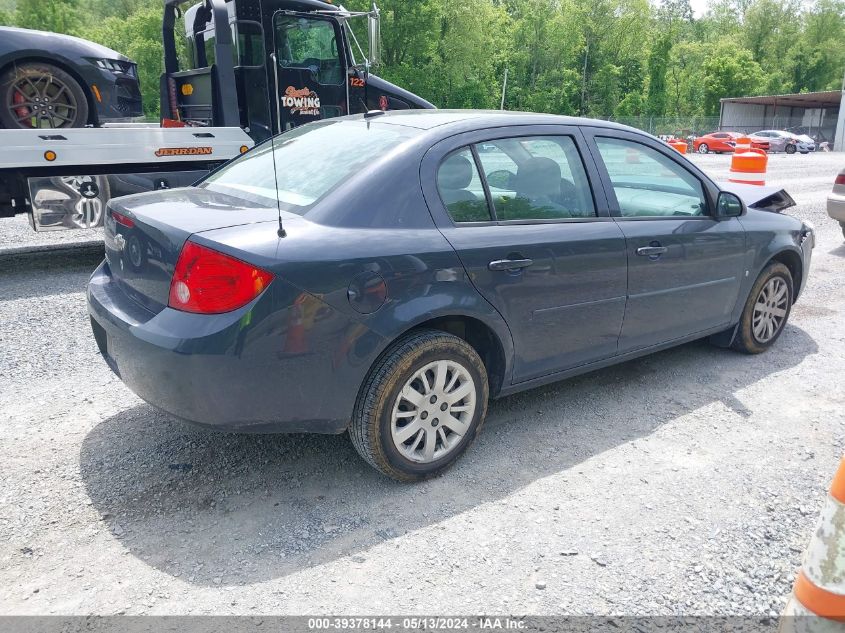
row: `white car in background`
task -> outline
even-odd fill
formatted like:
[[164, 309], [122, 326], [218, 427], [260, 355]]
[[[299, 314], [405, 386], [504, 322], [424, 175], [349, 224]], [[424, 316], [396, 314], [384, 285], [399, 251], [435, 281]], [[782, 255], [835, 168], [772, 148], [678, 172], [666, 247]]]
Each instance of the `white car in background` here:
[[815, 141], [810, 137], [805, 135], [799, 136], [787, 131], [777, 130], [762, 130], [749, 135], [753, 142], [765, 146], [768, 142], [768, 152], [784, 152], [788, 154], [793, 154], [797, 152], [805, 154], [815, 151], [816, 147]]
[[832, 193], [828, 196], [827, 205], [828, 215], [839, 223], [842, 228], [843, 236], [845, 236], [845, 168], [836, 177]]

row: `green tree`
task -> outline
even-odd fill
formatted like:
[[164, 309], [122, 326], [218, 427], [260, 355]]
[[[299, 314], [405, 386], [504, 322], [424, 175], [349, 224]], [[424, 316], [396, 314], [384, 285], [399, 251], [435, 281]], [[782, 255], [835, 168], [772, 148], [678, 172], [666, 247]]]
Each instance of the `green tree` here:
[[648, 69], [647, 110], [649, 114], [661, 116], [665, 114], [667, 102], [667, 90], [666, 75], [671, 47], [671, 43], [669, 35], [664, 35], [658, 38], [649, 56]]
[[14, 23], [18, 26], [40, 30], [71, 34], [75, 34], [82, 27], [82, 20], [79, 0], [18, 0], [14, 16]]
[[753, 58], [751, 51], [741, 47], [732, 41], [723, 41], [714, 48], [702, 64], [704, 91], [704, 114], [712, 116], [718, 114], [721, 98], [758, 94], [764, 84], [764, 75], [760, 66]]
[[161, 8], [156, 2], [154, 6], [142, 7], [130, 14], [128, 18], [111, 17], [106, 19], [86, 33], [87, 37], [124, 54], [137, 62], [145, 115], [152, 118], [159, 118], [159, 80], [163, 67], [163, 49], [161, 31]]

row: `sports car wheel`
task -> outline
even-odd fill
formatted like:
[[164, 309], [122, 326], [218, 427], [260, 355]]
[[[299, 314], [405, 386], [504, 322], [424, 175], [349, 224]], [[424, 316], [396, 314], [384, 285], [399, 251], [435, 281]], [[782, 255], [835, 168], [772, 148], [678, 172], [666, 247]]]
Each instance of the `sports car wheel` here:
[[735, 349], [751, 354], [761, 353], [770, 347], [782, 333], [790, 313], [793, 299], [793, 280], [789, 269], [781, 263], [774, 262], [765, 267], [754, 284], [744, 307], [739, 326], [733, 345]]
[[485, 366], [473, 347], [458, 337], [437, 330], [424, 330], [412, 333], [396, 342], [380, 359], [371, 370], [362, 388], [355, 406], [349, 433], [355, 448], [367, 462], [386, 475], [401, 481], [418, 481], [438, 474], [453, 464], [478, 435], [486, 415], [489, 391]]
[[0, 121], [3, 127], [12, 129], [17, 128], [27, 129], [84, 127], [88, 122], [88, 104], [85, 94], [77, 81], [66, 72], [50, 64], [30, 62], [16, 65], [5, 71], [0, 79], [0, 95], [2, 99], [0, 110]]
[[785, 146], [785, 152], [790, 155], [796, 153], [797, 149], [795, 145], [789, 145]]
[[701, 143], [698, 148], [698, 152], [702, 154], [705, 154], [709, 153], [709, 148], [707, 144], [705, 143]]

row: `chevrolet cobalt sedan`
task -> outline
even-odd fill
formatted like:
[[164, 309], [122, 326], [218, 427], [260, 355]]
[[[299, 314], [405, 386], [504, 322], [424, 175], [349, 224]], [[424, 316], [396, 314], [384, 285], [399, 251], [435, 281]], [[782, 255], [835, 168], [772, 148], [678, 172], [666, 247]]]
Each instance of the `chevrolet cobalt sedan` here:
[[153, 192], [112, 200], [105, 223], [106, 259], [92, 275], [87, 295], [94, 336], [104, 359], [128, 387], [149, 403], [177, 417], [219, 429], [262, 432], [349, 433], [356, 450], [374, 467], [397, 480], [413, 481], [440, 473], [465, 451], [481, 430], [489, 400], [703, 337], [747, 353], [762, 353], [778, 339], [807, 277], [814, 237], [810, 226], [771, 210], [789, 204], [788, 195], [758, 187], [724, 190], [682, 156], [652, 136], [612, 123], [547, 115], [465, 111], [378, 112], [308, 124], [263, 143], [190, 188]]

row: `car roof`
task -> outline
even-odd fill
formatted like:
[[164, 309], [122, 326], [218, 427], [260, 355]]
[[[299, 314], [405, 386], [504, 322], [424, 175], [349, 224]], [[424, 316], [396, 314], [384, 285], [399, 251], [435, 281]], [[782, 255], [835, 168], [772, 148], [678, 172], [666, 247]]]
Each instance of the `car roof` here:
[[371, 113], [342, 117], [351, 120], [365, 120], [390, 125], [400, 125], [425, 130], [431, 130], [446, 126], [450, 128], [466, 128], [467, 130], [498, 126], [542, 124], [601, 127], [643, 133], [642, 131], [623, 125], [602, 120], [568, 116], [514, 111], [482, 110], [466, 110], [415, 109], [411, 110], [390, 110], [378, 115]]

